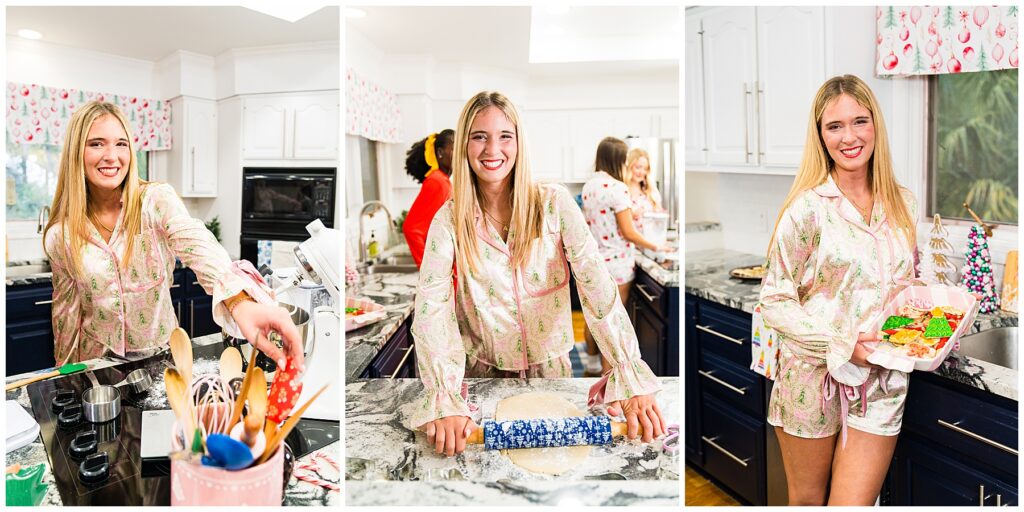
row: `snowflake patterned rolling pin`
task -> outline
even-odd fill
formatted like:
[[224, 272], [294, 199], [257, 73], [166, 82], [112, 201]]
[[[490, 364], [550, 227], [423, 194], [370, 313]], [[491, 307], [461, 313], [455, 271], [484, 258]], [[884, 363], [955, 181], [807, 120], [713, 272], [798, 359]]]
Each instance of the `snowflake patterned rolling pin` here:
[[[609, 416], [582, 416], [578, 417], [512, 420], [504, 421], [485, 421], [482, 427], [478, 427], [467, 439], [468, 444], [483, 444], [486, 449], [490, 450], [612, 444], [612, 438], [626, 435], [627, 423], [614, 421]], [[642, 427], [638, 427], [638, 434], [642, 432]]]

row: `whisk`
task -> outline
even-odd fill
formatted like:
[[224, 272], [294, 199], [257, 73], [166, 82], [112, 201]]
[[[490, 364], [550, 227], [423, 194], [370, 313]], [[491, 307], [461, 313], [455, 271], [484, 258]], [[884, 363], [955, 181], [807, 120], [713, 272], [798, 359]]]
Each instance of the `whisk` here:
[[232, 406], [234, 399], [234, 394], [230, 386], [217, 373], [194, 377], [191, 389], [192, 401], [197, 415], [198, 425], [202, 428], [204, 437], [210, 434], [227, 434], [229, 430], [229, 424]]

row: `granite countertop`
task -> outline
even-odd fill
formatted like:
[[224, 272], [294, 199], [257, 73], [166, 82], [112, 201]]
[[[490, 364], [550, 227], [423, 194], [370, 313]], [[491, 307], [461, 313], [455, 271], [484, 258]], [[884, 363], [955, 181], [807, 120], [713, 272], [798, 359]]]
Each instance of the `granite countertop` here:
[[[728, 250], [709, 250], [685, 253], [685, 292], [704, 299], [752, 314], [758, 301], [761, 286], [759, 281], [743, 281], [729, 276], [728, 272], [735, 267], [764, 264], [764, 256]], [[951, 351], [951, 354], [934, 373], [961, 383], [1014, 400], [1018, 399], [1017, 371]], [[979, 314], [969, 332], [974, 333], [998, 327], [1017, 326], [1018, 320], [1017, 315], [1000, 311], [992, 314]]]
[[685, 225], [685, 233], [692, 233], [710, 231], [721, 231], [721, 225], [719, 222], [707, 221], [700, 221], [698, 222], [687, 222]]
[[[580, 466], [563, 475], [553, 476], [531, 473], [516, 466], [498, 451], [488, 451], [474, 445], [453, 459], [435, 454], [422, 433], [414, 433], [405, 426], [423, 389], [419, 379], [367, 379], [346, 385], [346, 505], [534, 505], [663, 505], [678, 506], [680, 502], [679, 459], [662, 453], [660, 439], [646, 445], [637, 441], [618, 440], [611, 446], [593, 447], [590, 457]], [[473, 418], [479, 425], [482, 419], [492, 419], [498, 401], [506, 397], [530, 391], [543, 391], [557, 394], [584, 408], [588, 388], [597, 381], [594, 377], [570, 379], [466, 379], [470, 402], [478, 406]], [[657, 399], [668, 423], [680, 423], [679, 378], [659, 378], [663, 388]]]
[[346, 333], [345, 368], [346, 381], [350, 382], [360, 377], [385, 344], [412, 313], [418, 279], [418, 272], [411, 273], [386, 273], [366, 275], [360, 274], [362, 282], [360, 288], [355, 294], [356, 298], [368, 298], [383, 306], [387, 312], [387, 318], [377, 322]]
[[[22, 286], [40, 284], [50, 284], [52, 281], [52, 272], [40, 272], [21, 276], [6, 278], [5, 281], [6, 286]], [[7, 261], [6, 268], [25, 266], [38, 265], [49, 265], [48, 261], [43, 258], [38, 260], [23, 260]], [[181, 261], [176, 259], [175, 266], [175, 271], [186, 267]]]
[[[49, 462], [41, 436], [30, 444], [6, 454], [6, 465], [20, 464], [24, 468], [43, 463], [46, 467], [42, 483], [48, 487], [40, 506], [62, 506], [61, 498], [50, 469]], [[293, 475], [284, 494], [283, 506], [337, 506], [341, 501], [340, 493], [333, 491], [299, 480]], [[340, 443], [335, 442], [322, 449], [296, 460], [296, 468], [301, 463], [313, 461], [319, 452], [335, 460], [340, 459]], [[14, 400], [31, 413], [32, 408], [26, 386], [6, 392], [6, 400]], [[106, 368], [123, 363], [123, 361], [107, 357], [86, 361], [90, 369]], [[204, 346], [222, 342], [223, 338], [219, 333], [192, 339], [193, 346]], [[340, 473], [329, 470], [320, 474], [320, 478], [336, 485], [340, 482]], [[32, 373], [6, 377], [5, 382], [8, 383], [29, 377]], [[155, 380], [154, 385], [160, 384]]]
[[679, 287], [679, 280], [678, 262], [676, 261], [673, 269], [667, 269], [660, 263], [651, 258], [642, 250], [637, 250], [635, 253], [635, 261], [637, 266], [641, 268], [656, 281], [663, 286], [668, 287]]

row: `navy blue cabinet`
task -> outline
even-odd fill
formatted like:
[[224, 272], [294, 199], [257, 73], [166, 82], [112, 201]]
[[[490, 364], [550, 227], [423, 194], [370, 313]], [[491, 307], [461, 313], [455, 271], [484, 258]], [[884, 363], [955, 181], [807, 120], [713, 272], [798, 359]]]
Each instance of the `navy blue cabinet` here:
[[972, 388], [930, 373], [917, 372], [912, 373], [901, 433], [883, 494], [891, 505], [1017, 505], [1018, 473], [1018, 419], [1017, 402]]
[[55, 366], [53, 333], [51, 319], [52, 287], [48, 284], [6, 287], [6, 375], [13, 375]]
[[750, 370], [751, 344], [750, 339], [751, 315], [740, 311], [689, 295], [686, 299], [687, 344], [686, 375], [686, 424], [689, 431], [685, 435], [687, 463], [699, 470], [743, 503], [755, 505], [767, 504], [766, 433], [766, 387], [764, 378]]
[[679, 350], [680, 336], [678, 316], [679, 306], [679, 287], [664, 287], [638, 266], [626, 306], [627, 311], [634, 325], [642, 358], [657, 376], [679, 376]]
[[417, 377], [417, 367], [415, 351], [411, 330], [412, 317], [410, 316], [398, 328], [381, 349], [360, 378], [412, 378]]
[[[52, 287], [49, 283], [6, 287], [6, 337], [6, 375], [12, 375], [52, 367], [56, 364], [53, 354], [54, 348], [51, 313]], [[221, 329], [213, 322], [212, 307], [212, 297], [205, 292], [190, 269], [185, 268], [174, 271], [174, 280], [170, 287], [172, 304], [179, 325], [187, 331], [192, 338], [215, 333]]]

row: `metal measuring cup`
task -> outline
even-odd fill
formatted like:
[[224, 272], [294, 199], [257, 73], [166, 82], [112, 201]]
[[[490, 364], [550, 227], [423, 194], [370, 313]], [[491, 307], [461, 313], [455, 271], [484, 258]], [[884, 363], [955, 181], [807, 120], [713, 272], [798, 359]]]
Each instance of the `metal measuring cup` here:
[[86, 374], [92, 384], [91, 388], [87, 389], [82, 396], [82, 408], [86, 420], [92, 423], [104, 423], [113, 420], [121, 413], [121, 403], [120, 393], [116, 387], [108, 385], [100, 385], [91, 370]]

